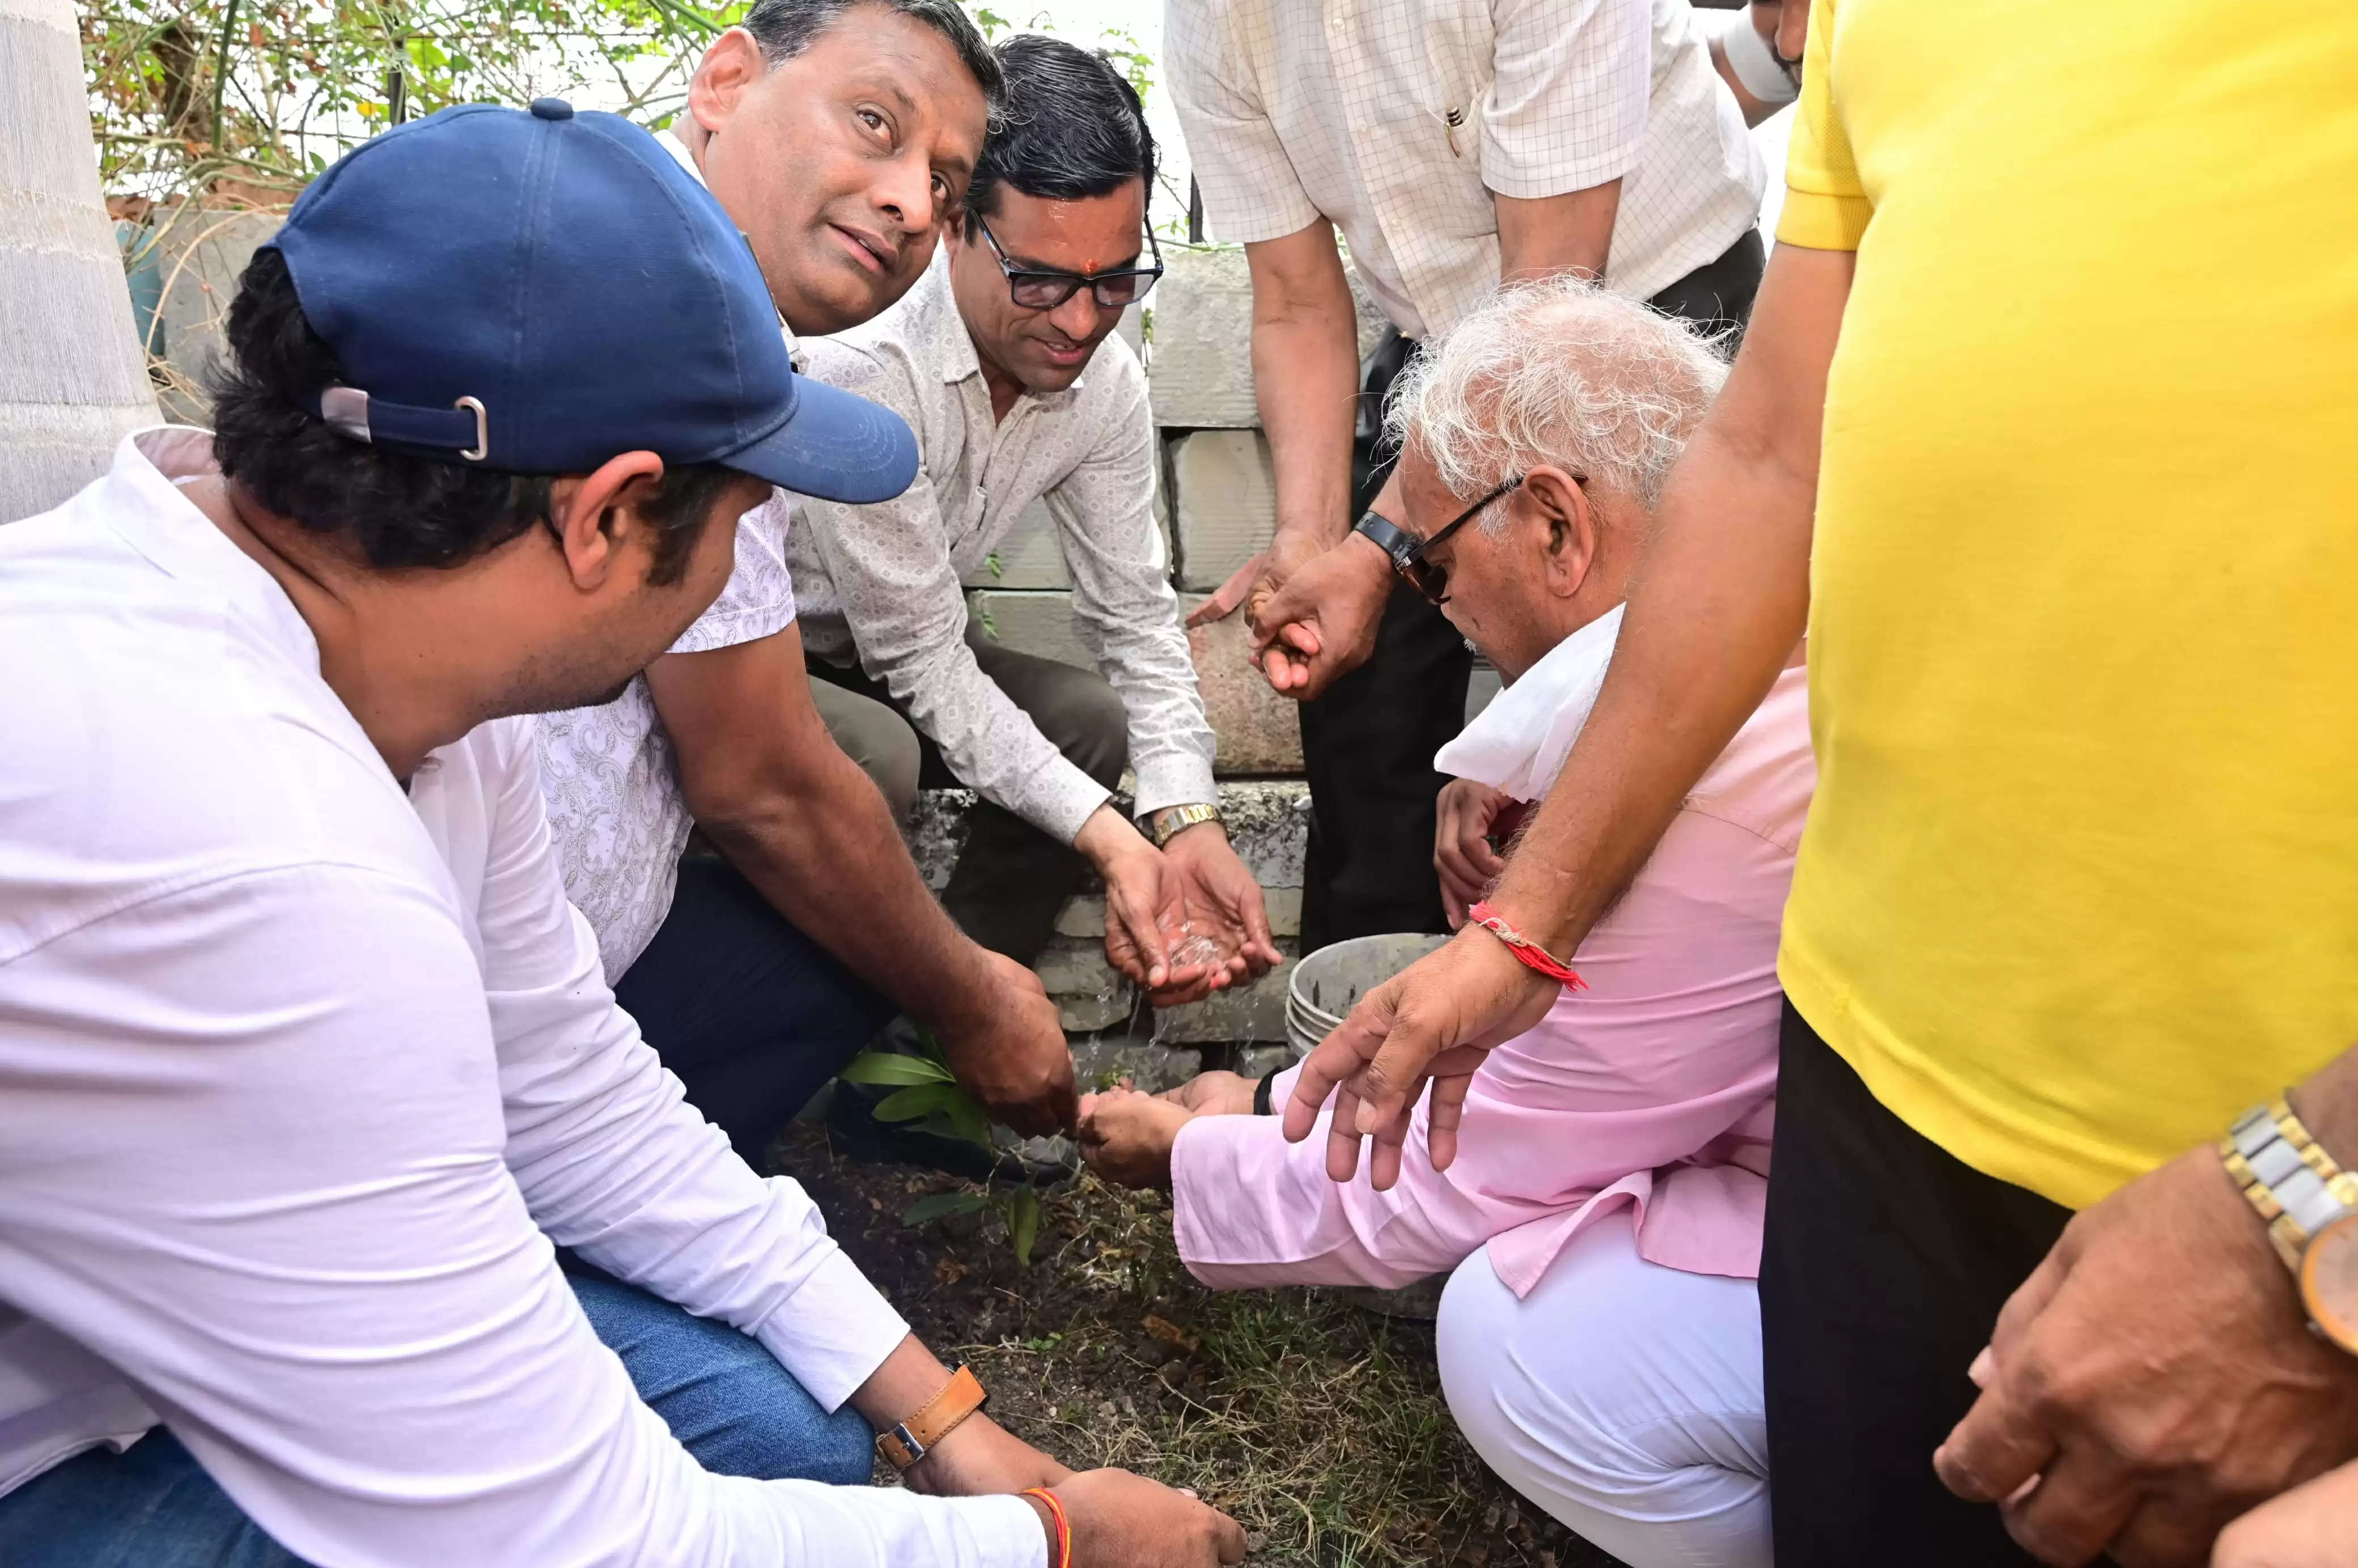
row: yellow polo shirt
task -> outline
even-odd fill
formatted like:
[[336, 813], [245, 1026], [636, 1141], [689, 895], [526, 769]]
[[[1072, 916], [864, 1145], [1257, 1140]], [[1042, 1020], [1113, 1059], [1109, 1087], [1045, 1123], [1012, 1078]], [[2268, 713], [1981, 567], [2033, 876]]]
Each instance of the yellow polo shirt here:
[[1779, 968], [1790, 1000], [1887, 1107], [1974, 1167], [2076, 1207], [2222, 1130], [2234, 1114], [2358, 1043], [2358, 7], [2335, 4], [2221, 6], [2211, 0], [1987, 0], [1969, 8], [1909, 0], [1816, 0], [1779, 241], [1858, 254], [1828, 391], [1812, 573], [1811, 703], [1821, 779], [1796, 871]]

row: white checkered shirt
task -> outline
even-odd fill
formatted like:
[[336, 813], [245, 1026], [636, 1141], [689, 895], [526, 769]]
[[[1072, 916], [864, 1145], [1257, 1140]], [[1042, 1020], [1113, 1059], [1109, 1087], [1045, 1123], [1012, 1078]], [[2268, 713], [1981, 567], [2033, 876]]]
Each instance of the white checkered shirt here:
[[1173, 93], [1214, 237], [1246, 243], [1293, 234], [1324, 215], [1341, 230], [1359, 273], [1395, 325], [1412, 338], [1445, 330], [1490, 296], [1501, 270], [1493, 193], [1534, 200], [1624, 180], [1605, 281], [1620, 293], [1645, 299], [1721, 254], [1755, 222], [1767, 176], [1733, 99], [1717, 75], [1687, 1], [1643, 0], [1166, 0], [1164, 37]]

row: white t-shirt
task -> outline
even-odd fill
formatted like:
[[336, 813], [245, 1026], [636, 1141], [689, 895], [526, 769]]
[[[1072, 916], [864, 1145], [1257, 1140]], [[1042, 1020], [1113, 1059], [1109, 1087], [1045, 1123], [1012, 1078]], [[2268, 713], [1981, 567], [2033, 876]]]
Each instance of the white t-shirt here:
[[[680, 859], [693, 827], [674, 750], [644, 674], [612, 703], [536, 716], [546, 808], [567, 893], [596, 932], [606, 977], [617, 982], [652, 941], [672, 906]], [[792, 496], [774, 490], [769, 501], [745, 514], [737, 526], [734, 569], [719, 600], [667, 652], [690, 653], [728, 647], [775, 634], [795, 620], [795, 591], [784, 549]]]
[[81, 1450], [164, 1420], [242, 1509], [287, 1548], [320, 1565], [517, 1565], [1042, 1564], [1045, 1542], [1027, 1504], [711, 1476], [696, 1465], [596, 1337], [553, 1260], [552, 1240], [652, 1292], [756, 1337], [827, 1408], [838, 1407], [903, 1337], [906, 1325], [837, 1248], [796, 1183], [758, 1178], [690, 1107], [604, 985], [589, 926], [565, 902], [550, 850], [529, 722], [496, 720], [428, 756], [406, 792], [319, 673], [317, 642], [286, 594], [173, 486], [210, 464], [203, 433], [167, 428], [127, 438], [110, 474], [54, 512], [0, 529], [0, 1492]]
[[[607, 979], [617, 982], [644, 951], [668, 914], [676, 887], [677, 865], [693, 827], [673, 747], [644, 675], [612, 703], [538, 716], [542, 771], [548, 816], [568, 894], [596, 932]], [[795, 497], [781, 489], [767, 503], [744, 514], [736, 531], [734, 568], [721, 596], [668, 652], [694, 653], [732, 646], [773, 635], [795, 621], [795, 597], [785, 546]], [[694, 157], [675, 133], [658, 138], [691, 178], [704, 181]], [[795, 334], [781, 322], [790, 351], [797, 348]]]

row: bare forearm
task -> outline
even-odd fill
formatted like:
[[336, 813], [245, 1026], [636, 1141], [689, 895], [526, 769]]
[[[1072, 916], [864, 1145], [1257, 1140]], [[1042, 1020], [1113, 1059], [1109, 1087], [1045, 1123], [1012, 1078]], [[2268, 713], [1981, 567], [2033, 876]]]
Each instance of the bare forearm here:
[[752, 804], [698, 816], [707, 835], [776, 909], [882, 994], [920, 1021], [937, 1027], [965, 1018], [990, 996], [990, 978], [980, 951], [960, 933], [925, 884], [873, 784], [850, 758], [830, 746], [810, 759], [801, 776]]
[[1351, 456], [1358, 372], [1356, 319], [1348, 283], [1330, 233], [1322, 223], [1324, 253], [1294, 235], [1269, 245], [1288, 248], [1284, 267], [1255, 267], [1251, 355], [1258, 409], [1273, 454], [1278, 530], [1332, 545], [1347, 529]]
[[1501, 282], [1509, 284], [1570, 271], [1594, 279], [1604, 276], [1617, 220], [1621, 181], [1617, 178], [1601, 185], [1547, 198], [1520, 199], [1493, 194], [1499, 237]]
[[2345, 1052], [2299, 1087], [2290, 1097], [2295, 1109], [2326, 1152], [2346, 1168], [2358, 1168], [2358, 1047]]

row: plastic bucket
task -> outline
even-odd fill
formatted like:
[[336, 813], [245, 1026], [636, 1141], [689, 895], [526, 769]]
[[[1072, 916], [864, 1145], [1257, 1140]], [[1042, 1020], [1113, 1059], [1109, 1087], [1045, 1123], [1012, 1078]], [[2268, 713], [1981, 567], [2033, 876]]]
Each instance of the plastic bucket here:
[[1355, 938], [1325, 946], [1296, 962], [1289, 988], [1286, 1016], [1287, 1040], [1298, 1059], [1340, 1024], [1359, 997], [1449, 941], [1446, 935], [1410, 932]]

